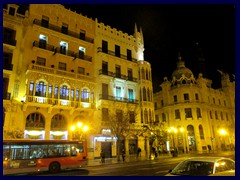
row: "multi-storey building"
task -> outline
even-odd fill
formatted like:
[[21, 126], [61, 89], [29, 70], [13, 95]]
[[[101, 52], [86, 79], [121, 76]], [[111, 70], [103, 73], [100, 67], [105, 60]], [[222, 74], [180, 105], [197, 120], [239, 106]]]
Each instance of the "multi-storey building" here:
[[165, 76], [164, 81], [160, 86], [161, 88], [160, 92], [154, 93], [154, 98], [156, 121], [160, 122], [165, 130], [169, 132], [169, 140], [167, 144], [167, 148], [172, 147], [178, 148], [178, 150], [204, 151], [208, 150], [208, 146], [212, 150], [217, 150], [232, 149], [235, 145], [235, 82], [230, 82], [229, 74], [221, 72], [222, 76], [221, 83], [222, 87], [218, 89], [211, 88], [212, 81], [206, 78], [200, 73], [197, 79], [194, 77], [192, 71], [185, 66], [185, 62], [179, 57], [177, 64], [177, 69], [172, 74], [171, 81]]
[[[21, 139], [73, 139], [75, 133], [70, 130], [70, 126], [80, 121], [90, 127], [89, 133], [85, 134], [88, 141], [89, 158], [99, 157], [101, 148], [105, 150], [108, 158], [116, 155], [116, 139], [111, 132], [111, 128], [105, 124], [109, 112], [122, 113], [128, 110], [132, 115], [131, 123], [138, 129], [145, 125], [154, 123], [154, 112], [151, 71], [151, 65], [144, 58], [143, 32], [138, 32], [136, 25], [134, 35], [130, 35], [92, 19], [64, 8], [64, 6], [56, 4], [30, 4], [23, 14], [18, 13], [20, 6], [8, 4], [4, 6], [3, 11], [4, 43], [3, 41], [4, 59], [3, 77], [4, 87], [3, 110], [4, 116], [3, 129], [4, 139], [10, 139], [14, 138]], [[148, 138], [140, 137], [137, 133], [133, 133], [129, 136], [122, 139], [122, 144], [128, 154], [137, 153], [137, 147], [141, 147], [144, 152], [148, 153]]]

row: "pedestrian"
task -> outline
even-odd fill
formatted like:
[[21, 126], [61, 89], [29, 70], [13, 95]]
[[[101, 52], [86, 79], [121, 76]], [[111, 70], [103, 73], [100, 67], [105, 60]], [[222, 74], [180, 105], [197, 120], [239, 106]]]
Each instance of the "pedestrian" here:
[[105, 163], [105, 154], [102, 149], [100, 155], [101, 159], [101, 163]]
[[141, 157], [141, 148], [139, 146], [137, 152], [137, 157]]
[[122, 155], [123, 163], [125, 160], [125, 156], [126, 156], [124, 148], [122, 151]]

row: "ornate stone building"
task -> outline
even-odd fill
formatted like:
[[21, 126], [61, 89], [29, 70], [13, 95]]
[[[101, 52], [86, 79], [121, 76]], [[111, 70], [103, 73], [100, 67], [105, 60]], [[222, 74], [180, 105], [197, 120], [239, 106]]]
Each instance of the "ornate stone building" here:
[[[118, 112], [129, 111], [133, 114], [131, 122], [137, 130], [142, 128], [142, 125], [147, 125], [154, 122], [154, 110], [151, 71], [151, 65], [144, 58], [143, 32], [135, 27], [134, 35], [130, 35], [92, 19], [64, 8], [64, 6], [56, 4], [30, 4], [21, 14], [19, 10], [23, 7], [13, 4], [3, 6], [3, 21], [4, 35], [3, 50], [4, 56], [3, 79], [3, 139], [10, 139], [74, 139], [74, 133], [70, 130], [70, 126], [80, 121], [90, 127], [89, 132], [85, 134], [88, 141], [89, 158], [99, 157], [100, 150], [104, 149], [109, 157], [116, 156], [116, 139], [111, 133], [111, 128], [104, 122], [109, 112]], [[135, 154], [138, 146], [142, 148], [144, 154], [148, 154], [148, 137], [139, 137], [137, 133], [133, 133], [129, 136], [124, 138], [122, 142], [127, 154]]]
[[194, 77], [192, 71], [185, 66], [185, 62], [179, 56], [177, 64], [177, 69], [173, 72], [170, 81], [165, 76], [164, 81], [160, 86], [161, 90], [154, 94], [155, 111], [156, 121], [159, 121], [162, 126], [162, 128], [169, 132], [169, 138], [166, 145], [168, 149], [175, 146], [180, 151], [207, 151], [209, 146], [213, 150], [217, 150], [232, 149], [235, 145], [235, 81], [231, 82], [228, 74], [221, 72], [222, 76], [221, 83], [222, 87], [218, 89], [211, 88], [212, 81], [206, 78], [200, 73], [197, 79]]

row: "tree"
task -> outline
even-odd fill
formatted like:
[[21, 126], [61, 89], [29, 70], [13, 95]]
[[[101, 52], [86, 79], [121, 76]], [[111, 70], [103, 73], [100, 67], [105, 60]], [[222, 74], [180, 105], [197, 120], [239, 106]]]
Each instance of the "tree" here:
[[121, 150], [120, 142], [126, 137], [133, 132], [134, 132], [134, 124], [136, 120], [136, 116], [137, 116], [136, 110], [126, 109], [125, 110], [125, 111], [121, 109], [115, 109], [111, 111], [110, 111], [108, 115], [107, 123], [106, 124], [112, 131], [112, 135], [116, 137], [117, 139], [117, 155], [118, 161], [120, 160]]

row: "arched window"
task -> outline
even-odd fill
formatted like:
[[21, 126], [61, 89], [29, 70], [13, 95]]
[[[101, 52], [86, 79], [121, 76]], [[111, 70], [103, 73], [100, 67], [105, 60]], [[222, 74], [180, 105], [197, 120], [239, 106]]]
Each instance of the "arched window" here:
[[146, 68], [146, 80], [149, 80], [148, 74], [148, 70]]
[[148, 124], [148, 113], [146, 109], [145, 108], [144, 115], [145, 124]]
[[60, 99], [62, 99], [69, 100], [69, 95], [70, 89], [65, 85], [63, 85], [60, 90]]
[[147, 100], [146, 93], [146, 89], [147, 88], [143, 87], [143, 101], [146, 101]]
[[26, 122], [26, 129], [44, 129], [45, 127], [45, 121], [43, 116], [39, 113], [31, 113], [33, 114], [29, 114], [27, 117]]
[[53, 116], [51, 122], [51, 130], [66, 130], [67, 128], [67, 122], [64, 116], [60, 114], [57, 114]]
[[149, 119], [150, 123], [153, 123], [151, 110], [149, 108]]
[[199, 131], [200, 139], [204, 139], [204, 134], [202, 125], [199, 125]]
[[46, 96], [46, 84], [42, 81], [41, 81], [37, 83], [36, 86], [35, 96], [47, 97]]
[[147, 93], [148, 99], [146, 100], [150, 101], [150, 93], [149, 88], [147, 89]]
[[142, 67], [141, 71], [142, 79], [145, 80], [145, 71]]

